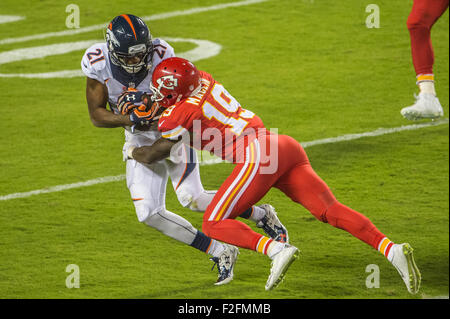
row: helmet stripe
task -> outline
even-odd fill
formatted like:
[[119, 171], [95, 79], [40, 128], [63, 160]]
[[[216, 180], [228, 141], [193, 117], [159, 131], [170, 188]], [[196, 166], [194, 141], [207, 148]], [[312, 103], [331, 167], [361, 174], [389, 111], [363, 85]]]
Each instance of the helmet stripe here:
[[136, 41], [137, 39], [137, 38], [136, 34], [135, 29], [131, 20], [128, 15], [124, 14], [120, 16], [122, 17], [127, 21], [131, 28], [134, 34]]

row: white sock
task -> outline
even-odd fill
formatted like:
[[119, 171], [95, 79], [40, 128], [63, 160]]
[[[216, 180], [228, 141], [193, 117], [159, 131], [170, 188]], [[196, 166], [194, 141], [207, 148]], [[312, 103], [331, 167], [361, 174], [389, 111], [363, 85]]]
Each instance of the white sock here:
[[427, 93], [432, 94], [436, 96], [435, 86], [434, 85], [434, 81], [422, 81], [418, 83], [419, 88], [421, 93]]
[[267, 249], [267, 256], [272, 259], [273, 259], [276, 254], [280, 252], [284, 248], [286, 244], [285, 243], [281, 243], [276, 241], [272, 241], [269, 245]]
[[388, 260], [392, 263], [393, 257], [394, 247], [395, 247], [399, 244], [394, 244], [391, 248], [387, 256], [386, 256]]
[[266, 215], [266, 211], [262, 208], [257, 206], [253, 206], [252, 209], [252, 213], [250, 217], [249, 216], [249, 220], [253, 221], [257, 223], [258, 222]]
[[219, 257], [225, 249], [225, 245], [224, 244], [213, 239], [212, 238], [211, 244], [207, 252], [209, 254], [213, 256], [214, 257]]

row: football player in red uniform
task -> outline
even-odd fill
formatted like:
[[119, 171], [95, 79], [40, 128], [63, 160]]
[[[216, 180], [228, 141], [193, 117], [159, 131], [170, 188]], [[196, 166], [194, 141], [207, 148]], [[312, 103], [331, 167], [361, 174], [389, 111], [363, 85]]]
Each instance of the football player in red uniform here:
[[346, 231], [384, 254], [400, 273], [410, 293], [416, 293], [419, 289], [421, 277], [413, 257], [413, 250], [409, 244], [395, 244], [376, 228], [368, 218], [339, 202], [326, 184], [314, 171], [302, 146], [290, 136], [276, 134], [265, 129], [262, 120], [252, 112], [243, 108], [231, 94], [209, 74], [199, 70], [189, 61], [179, 58], [170, 58], [161, 62], [155, 70], [152, 79], [153, 100], [166, 110], [160, 115], [158, 127], [163, 137], [150, 146], [135, 147], [131, 146], [126, 150], [129, 157], [144, 163], [152, 163], [167, 157], [170, 153], [172, 146], [180, 141], [188, 143], [195, 148], [213, 152], [222, 158], [235, 164], [234, 170], [221, 186], [205, 212], [202, 226], [204, 233], [213, 238], [244, 248], [254, 250], [267, 255], [272, 259], [272, 269], [266, 284], [266, 291], [276, 287], [281, 281], [289, 266], [298, 256], [299, 250], [285, 242], [275, 241], [254, 231], [245, 224], [235, 219], [239, 213], [248, 209], [260, 200], [273, 187], [278, 188], [294, 201], [304, 206], [319, 220]]
[[443, 109], [437, 97], [434, 85], [434, 74], [433, 70], [434, 58], [434, 54], [430, 35], [432, 26], [446, 10], [449, 5], [449, 0], [414, 0], [412, 8], [407, 20], [407, 25], [410, 35], [412, 59], [416, 75], [416, 82], [419, 88], [420, 92], [416, 99], [415, 104], [402, 109], [401, 113], [406, 119], [413, 120], [417, 120], [426, 118], [435, 119], [443, 115]]

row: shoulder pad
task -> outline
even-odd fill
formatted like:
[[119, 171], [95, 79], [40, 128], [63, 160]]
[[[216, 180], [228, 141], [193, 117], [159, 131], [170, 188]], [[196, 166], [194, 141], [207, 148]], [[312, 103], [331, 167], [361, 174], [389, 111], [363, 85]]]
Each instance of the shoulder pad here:
[[162, 60], [175, 56], [174, 50], [172, 46], [170, 45], [164, 40], [158, 38], [154, 38], [152, 42], [153, 42], [153, 59], [157, 59]]
[[106, 45], [102, 43], [98, 43], [93, 45], [86, 50], [82, 58], [81, 63], [81, 67], [83, 72], [86, 76], [97, 80], [103, 83], [107, 77], [104, 76], [106, 67], [107, 59]]

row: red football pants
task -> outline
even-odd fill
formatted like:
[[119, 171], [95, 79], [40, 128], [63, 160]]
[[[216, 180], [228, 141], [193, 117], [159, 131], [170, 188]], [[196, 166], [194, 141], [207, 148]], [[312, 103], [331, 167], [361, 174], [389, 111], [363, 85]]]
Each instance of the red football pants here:
[[380, 240], [385, 237], [366, 217], [338, 202], [326, 184], [314, 171], [302, 146], [291, 136], [271, 134], [269, 135], [261, 136], [251, 142], [245, 150], [245, 162], [236, 164], [235, 168], [219, 189], [206, 211], [203, 220], [203, 232], [210, 237], [244, 248], [255, 249], [261, 235], [255, 232], [245, 224], [235, 219], [240, 213], [246, 210], [261, 200], [271, 187], [278, 188], [294, 201], [302, 205], [307, 209], [319, 220], [346, 231], [377, 249]]
[[449, 0], [414, 0], [412, 10], [407, 20], [407, 26], [410, 33], [411, 48], [413, 64], [415, 69], [416, 75], [425, 74], [433, 74], [434, 54], [431, 41], [430, 32], [433, 25], [445, 11], [449, 5]]

